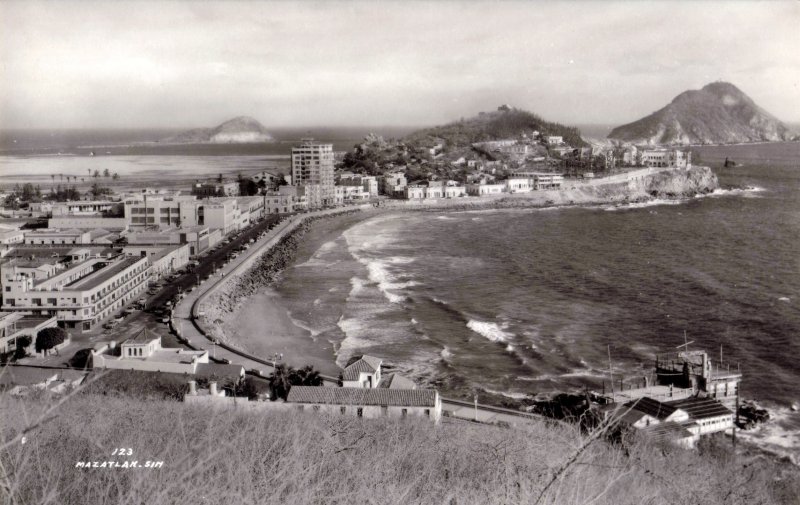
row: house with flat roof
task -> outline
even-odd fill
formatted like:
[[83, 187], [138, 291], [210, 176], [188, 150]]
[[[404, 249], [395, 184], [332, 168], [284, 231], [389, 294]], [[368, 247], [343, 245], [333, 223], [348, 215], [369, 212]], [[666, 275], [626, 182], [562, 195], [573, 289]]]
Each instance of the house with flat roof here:
[[97, 256], [72, 263], [64, 269], [42, 279], [12, 272], [11, 278], [4, 271], [2, 311], [22, 311], [43, 316], [56, 316], [60, 327], [90, 330], [104, 319], [134, 300], [145, 290], [150, 271], [150, 263], [147, 257], [128, 257], [118, 255], [111, 257]]
[[51, 229], [31, 230], [25, 232], [25, 244], [48, 245], [66, 245], [87, 244], [91, 243], [91, 237], [88, 231], [76, 229]]
[[20, 312], [0, 312], [0, 354], [10, 353], [15, 352], [20, 344], [21, 339], [26, 336], [29, 340], [29, 344], [26, 347], [29, 353], [33, 347], [38, 332], [45, 328], [58, 326], [56, 317], [34, 315], [30, 313]]
[[92, 350], [92, 368], [102, 368], [174, 373], [195, 374], [199, 364], [209, 364], [209, 354], [204, 350], [197, 351], [180, 348], [163, 348], [161, 342], [161, 336], [154, 333], [144, 328], [134, 336], [124, 341], [119, 345], [112, 341], [106, 345], [97, 347]]

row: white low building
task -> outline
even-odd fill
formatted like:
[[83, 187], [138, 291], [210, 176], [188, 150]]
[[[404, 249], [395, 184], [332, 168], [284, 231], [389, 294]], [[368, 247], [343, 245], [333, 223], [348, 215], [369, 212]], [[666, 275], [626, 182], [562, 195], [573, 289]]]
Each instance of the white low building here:
[[197, 351], [180, 348], [164, 348], [161, 344], [161, 337], [143, 328], [136, 336], [126, 340], [118, 346], [113, 342], [92, 350], [92, 363], [94, 368], [118, 369], [157, 372], [195, 374], [199, 364], [209, 364], [209, 356], [206, 350]]
[[289, 391], [286, 403], [295, 405], [302, 410], [307, 409], [334, 414], [353, 415], [366, 418], [415, 416], [430, 419], [437, 424], [441, 418], [442, 405], [438, 391], [431, 389], [421, 389], [412, 381], [398, 374], [383, 375], [381, 369], [382, 362], [379, 358], [363, 355], [346, 367], [343, 373], [343, 387], [338, 388], [317, 386], [293, 386]]
[[473, 184], [467, 184], [466, 189], [467, 194], [474, 196], [480, 196], [496, 194], [500, 194], [506, 192], [506, 184], [487, 184], [475, 183]]

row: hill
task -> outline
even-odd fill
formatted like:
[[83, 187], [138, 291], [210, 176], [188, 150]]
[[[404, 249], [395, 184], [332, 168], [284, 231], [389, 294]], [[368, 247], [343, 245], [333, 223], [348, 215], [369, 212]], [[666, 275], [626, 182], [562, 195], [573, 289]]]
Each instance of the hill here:
[[474, 143], [501, 139], [518, 138], [524, 133], [529, 135], [533, 131], [537, 131], [544, 135], [562, 136], [565, 142], [574, 147], [583, 147], [587, 145], [577, 128], [546, 121], [534, 113], [514, 108], [504, 107], [500, 110], [478, 114], [473, 117], [438, 126], [417, 131], [407, 136], [405, 140], [410, 143], [435, 144], [438, 138], [444, 140], [447, 147], [454, 148], [468, 148]]
[[239, 116], [223, 123], [213, 128], [201, 128], [193, 129], [165, 139], [161, 142], [168, 143], [192, 144], [199, 143], [247, 143], [270, 142], [274, 140], [271, 134], [255, 119], [245, 116]]
[[[78, 394], [51, 411], [57, 399], [0, 397], [3, 438], [0, 497], [4, 503], [78, 504], [269, 503], [320, 504], [379, 503], [449, 504], [526, 503], [592, 504], [764, 504], [793, 503], [800, 490], [795, 470], [769, 460], [733, 454], [728, 441], [704, 446], [699, 453], [667, 446], [653, 447], [633, 440], [616, 446], [592, 439], [575, 427], [542, 423], [514, 429], [444, 421], [438, 428], [423, 420], [388, 418], [371, 419], [295, 411], [268, 411], [248, 413], [245, 409], [222, 410], [167, 401], [135, 399], [124, 395]], [[80, 468], [78, 462], [149, 462], [163, 461], [161, 468]], [[115, 448], [130, 448], [130, 456], [113, 455]]]
[[753, 100], [731, 83], [724, 82], [717, 82], [706, 85], [702, 89], [685, 91], [673, 99], [671, 103], [650, 115], [632, 123], [617, 127], [607, 137], [611, 139], [638, 144], [724, 144], [769, 141], [780, 141], [791, 140], [793, 136], [788, 127], [773, 116], [755, 104]]

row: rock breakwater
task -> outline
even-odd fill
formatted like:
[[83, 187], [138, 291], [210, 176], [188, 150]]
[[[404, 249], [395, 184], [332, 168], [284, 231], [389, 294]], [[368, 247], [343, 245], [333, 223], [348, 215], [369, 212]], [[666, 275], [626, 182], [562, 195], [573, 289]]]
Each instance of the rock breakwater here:
[[259, 290], [273, 283], [282, 270], [289, 266], [295, 257], [303, 237], [315, 222], [361, 211], [360, 208], [332, 214], [313, 216], [306, 218], [271, 247], [262, 253], [252, 266], [240, 273], [231, 277], [221, 286], [217, 287], [204, 303], [205, 316], [203, 318], [205, 328], [213, 337], [236, 348], [236, 343], [226, 339], [225, 334], [222, 328], [228, 317], [235, 314], [246, 298], [254, 294]]

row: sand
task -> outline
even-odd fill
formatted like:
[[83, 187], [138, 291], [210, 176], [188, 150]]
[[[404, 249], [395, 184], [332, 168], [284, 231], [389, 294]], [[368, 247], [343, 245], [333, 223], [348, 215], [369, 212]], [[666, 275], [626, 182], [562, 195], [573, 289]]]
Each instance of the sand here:
[[310, 331], [296, 326], [283, 305], [280, 295], [270, 288], [265, 288], [249, 298], [224, 326], [226, 337], [251, 353], [264, 359], [272, 359], [275, 353], [283, 353], [283, 362], [293, 367], [311, 366], [323, 373], [335, 376], [342, 370], [336, 365], [333, 344], [323, 339], [314, 340]]

